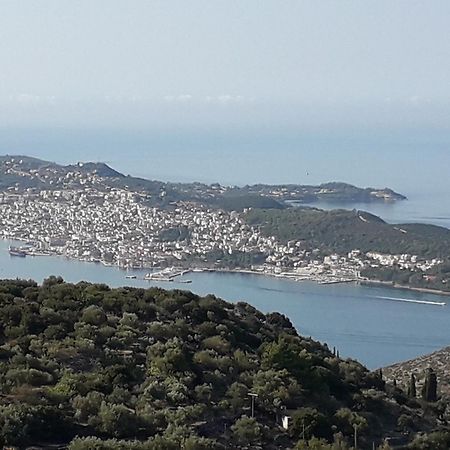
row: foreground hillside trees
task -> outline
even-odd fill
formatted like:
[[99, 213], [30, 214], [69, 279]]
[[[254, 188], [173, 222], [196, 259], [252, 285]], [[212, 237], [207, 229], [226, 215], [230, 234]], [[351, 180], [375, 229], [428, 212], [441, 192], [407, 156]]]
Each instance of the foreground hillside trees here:
[[[122, 288], [112, 289], [102, 284], [67, 284], [60, 278], [50, 277], [40, 287], [34, 281], [0, 280], [0, 446], [53, 445], [67, 446], [70, 450], [93, 449], [189, 449], [262, 448], [267, 449], [302, 448], [347, 449], [357, 435], [358, 448], [372, 448], [372, 444], [381, 445], [386, 437], [412, 441], [419, 431], [436, 431], [432, 438], [444, 442], [447, 436], [442, 416], [439, 429], [433, 404], [426, 404], [426, 415], [418, 400], [409, 398], [398, 388], [385, 385], [379, 372], [372, 373], [355, 361], [341, 359], [323, 345], [298, 335], [288, 319], [277, 313], [263, 314], [246, 303], [230, 304], [213, 296], [199, 297], [190, 292], [177, 290]], [[290, 416], [288, 430], [281, 427], [283, 416]], [[427, 436], [422, 436], [415, 448], [425, 448]], [[254, 397], [254, 411], [249, 393]]]

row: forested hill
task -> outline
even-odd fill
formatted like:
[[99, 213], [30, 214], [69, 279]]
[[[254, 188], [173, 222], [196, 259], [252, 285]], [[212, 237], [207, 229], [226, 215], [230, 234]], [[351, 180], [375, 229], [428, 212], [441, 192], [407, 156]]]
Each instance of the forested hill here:
[[[40, 286], [31, 281], [5, 280], [0, 282], [0, 446], [34, 446], [68, 448], [72, 450], [103, 449], [167, 450], [176, 449], [266, 449], [309, 448], [305, 442], [314, 436], [325, 440], [316, 449], [345, 449], [357, 429], [359, 449], [372, 448], [372, 442], [380, 443], [385, 436], [413, 440], [419, 431], [430, 431], [438, 428], [438, 406], [409, 398], [397, 388], [385, 384], [379, 373], [372, 373], [355, 361], [341, 359], [326, 347], [310, 339], [299, 336], [287, 318], [277, 313], [263, 314], [245, 303], [230, 304], [213, 296], [199, 297], [189, 292], [175, 290], [123, 288], [112, 289], [105, 285], [84, 283], [70, 284], [52, 276]], [[284, 413], [291, 417], [289, 431], [282, 429], [277, 422]], [[253, 419], [249, 393], [256, 395]], [[436, 436], [443, 442], [448, 436], [442, 430]], [[325, 443], [334, 439], [342, 443], [331, 447]], [[409, 448], [442, 448], [413, 446]]]
[[344, 254], [354, 249], [359, 249], [364, 252], [373, 251], [392, 254], [414, 254], [422, 257], [443, 258], [450, 256], [450, 229], [433, 225], [417, 224], [408, 224], [394, 225], [384, 222], [381, 218], [363, 211], [333, 210], [329, 211], [313, 208], [291, 208], [283, 211], [252, 209], [245, 214], [246, 221], [253, 226], [259, 226], [265, 235], [274, 236], [283, 241], [298, 240], [305, 241], [305, 246], [312, 248], [318, 248], [326, 252], [333, 252]]

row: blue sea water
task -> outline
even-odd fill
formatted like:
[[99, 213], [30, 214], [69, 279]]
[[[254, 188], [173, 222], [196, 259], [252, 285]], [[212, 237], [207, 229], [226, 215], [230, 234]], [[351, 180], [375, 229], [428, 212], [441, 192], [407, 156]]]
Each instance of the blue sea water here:
[[[191, 285], [174, 282], [151, 282], [142, 279], [146, 271], [139, 270], [128, 272], [99, 264], [82, 262], [59, 257], [13, 257], [8, 254], [8, 242], [0, 240], [0, 278], [18, 278], [33, 279], [40, 282], [51, 274], [60, 275], [67, 281], [76, 282], [83, 280], [117, 286], [129, 285], [136, 287], [158, 286], [169, 289], [187, 289], [202, 295], [211, 293], [230, 301], [246, 301], [264, 312], [278, 311], [288, 316], [301, 334], [312, 337], [338, 349], [342, 356], [356, 358], [372, 369], [418, 356], [450, 345], [450, 297], [377, 286], [364, 286], [356, 284], [322, 285], [312, 282], [296, 282], [284, 279], [254, 275], [230, 273], [191, 273], [183, 278], [192, 280]], [[448, 306], [404, 302], [399, 299], [440, 303], [449, 302]], [[125, 274], [135, 274], [137, 279], [126, 279]]]
[[370, 212], [382, 218], [389, 223], [428, 223], [448, 228], [450, 228], [450, 187], [448, 192], [438, 190], [432, 193], [425, 192], [418, 189], [408, 193], [408, 199], [403, 201], [393, 202], [342, 202], [338, 203], [326, 201], [320, 201], [306, 205], [309, 206], [328, 210], [337, 208], [348, 209], [356, 209]]
[[[197, 181], [244, 185], [258, 182], [315, 184], [335, 180], [349, 182], [360, 186], [389, 187], [408, 196], [408, 201], [393, 203], [344, 203], [338, 207], [367, 210], [390, 222], [423, 222], [450, 227], [450, 179], [447, 174], [450, 163], [450, 137], [444, 134], [413, 130], [402, 133], [369, 133], [341, 134], [255, 131], [249, 132], [187, 132], [176, 130], [170, 132], [150, 131], [46, 129], [22, 130], [0, 129], [0, 154], [24, 154], [62, 163], [91, 160], [104, 161], [123, 173], [154, 179], [177, 181]], [[382, 297], [444, 302], [450, 301], [449, 297], [378, 287], [369, 287], [350, 284], [326, 286], [308, 282], [298, 283], [286, 280], [241, 274], [196, 273], [190, 275], [193, 284], [164, 284], [160, 286], [188, 289], [200, 294], [213, 293], [230, 301], [243, 300], [266, 312], [276, 310], [288, 315], [300, 333], [311, 336], [338, 348], [342, 355], [359, 359], [372, 368], [415, 357], [450, 344], [450, 306], [439, 306], [390, 300]], [[0, 278], [32, 278], [39, 281], [52, 274], [61, 275], [68, 281], [88, 280], [117, 286], [124, 285], [145, 286], [156, 284], [141, 280], [126, 280], [124, 272], [112, 268], [54, 257], [26, 258], [12, 258], [7, 254], [7, 242], [0, 242]], [[322, 201], [314, 206], [332, 208], [337, 206]]]
[[[450, 227], [450, 178], [447, 171], [450, 166], [450, 134], [431, 130], [416, 130], [365, 132], [360, 130], [344, 132], [303, 132], [292, 130], [240, 130], [228, 131], [200, 130], [196, 131], [170, 130], [70, 129], [10, 129], [0, 128], [0, 154], [24, 154], [65, 164], [80, 161], [103, 161], [125, 174], [166, 181], [195, 181], [242, 185], [256, 183], [287, 183], [316, 184], [332, 181], [343, 181], [360, 186], [389, 187], [407, 196], [409, 201], [397, 203], [341, 204], [343, 208], [357, 208], [372, 212], [391, 222], [427, 222]], [[337, 207], [324, 202], [316, 206], [326, 208]]]
[[331, 181], [344, 181], [362, 186], [389, 187], [409, 194], [422, 192], [428, 194], [436, 192], [449, 192], [450, 180], [447, 175], [447, 169], [450, 165], [450, 133], [444, 131], [426, 130], [370, 130], [316, 131], [255, 129], [249, 130], [186, 130], [176, 129], [164, 130], [148, 128], [144, 130], [104, 129], [37, 128], [33, 129], [0, 128], [0, 154], [25, 154], [63, 163], [72, 163], [76, 161], [99, 160], [109, 163], [122, 172], [154, 179], [177, 181], [202, 181], [241, 185], [260, 182], [269, 183], [291, 183], [312, 184]]

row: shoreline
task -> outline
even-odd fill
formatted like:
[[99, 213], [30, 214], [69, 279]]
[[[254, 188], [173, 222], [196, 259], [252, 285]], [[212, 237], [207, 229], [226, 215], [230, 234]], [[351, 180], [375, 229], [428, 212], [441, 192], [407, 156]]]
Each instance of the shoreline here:
[[450, 291], [444, 291], [435, 289], [415, 287], [412, 286], [400, 285], [388, 281], [374, 280], [360, 280], [357, 282], [362, 285], [371, 286], [375, 286], [382, 285], [382, 286], [394, 288], [399, 290], [403, 290], [419, 292], [432, 294], [439, 295], [450, 296]]
[[[182, 268], [185, 274], [192, 272], [198, 272], [231, 273], [247, 275], [255, 275], [288, 280], [296, 282], [310, 281], [322, 285], [353, 283], [368, 286], [383, 286], [400, 290], [404, 290], [446, 296], [450, 296], [450, 291], [445, 291], [434, 289], [415, 287], [411, 286], [399, 285], [389, 281], [361, 279], [337, 279], [334, 277], [322, 277], [302, 275], [286, 272], [280, 274], [241, 268], [237, 269], [227, 268], [195, 268], [189, 267], [187, 268]], [[52, 253], [46, 254], [30, 254], [26, 256], [35, 257], [61, 257], [71, 261], [76, 261], [84, 263], [91, 263], [100, 264], [106, 267], [110, 267], [124, 272], [150, 270], [155, 269], [155, 267], [131, 267], [129, 268], [107, 263], [103, 261], [94, 261], [72, 257], [62, 254]], [[18, 238], [10, 238], [2, 236], [0, 240], [7, 241], [27, 242], [29, 240]], [[148, 281], [162, 281], [160, 280], [154, 280], [143, 277]], [[178, 283], [174, 278], [171, 281]]]

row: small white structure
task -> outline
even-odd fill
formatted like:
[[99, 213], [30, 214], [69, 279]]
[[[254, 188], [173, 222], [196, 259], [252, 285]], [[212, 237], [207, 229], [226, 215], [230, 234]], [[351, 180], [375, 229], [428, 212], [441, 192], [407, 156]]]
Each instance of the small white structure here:
[[283, 429], [288, 430], [290, 424], [291, 418], [290, 416], [284, 415], [282, 417], [282, 425]]

